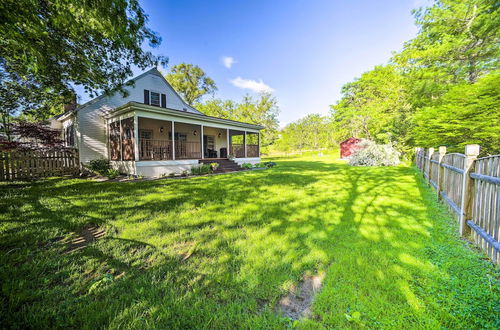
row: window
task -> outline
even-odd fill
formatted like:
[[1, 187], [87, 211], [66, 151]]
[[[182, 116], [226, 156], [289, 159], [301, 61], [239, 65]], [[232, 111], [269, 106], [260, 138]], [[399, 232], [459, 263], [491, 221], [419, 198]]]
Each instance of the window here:
[[[181, 133], [175, 132], [175, 140], [178, 141], [187, 141], [187, 135], [183, 133]], [[172, 134], [170, 130], [169, 132], [169, 137], [170, 141], [172, 138]]]
[[109, 135], [110, 155], [110, 159], [113, 160], [120, 160], [121, 158], [121, 148], [120, 127], [120, 122], [116, 121], [109, 124]]
[[75, 146], [74, 145], [74, 125], [72, 124], [68, 126], [67, 126], [64, 131], [64, 135], [65, 145], [69, 147]]
[[139, 135], [140, 133], [140, 139], [143, 140], [151, 140], [152, 138], [152, 130], [140, 130]]
[[162, 107], [165, 108], [167, 107], [166, 100], [166, 94], [163, 94], [158, 92], [154, 92], [145, 89], [144, 92], [144, 104], [145, 104]]
[[160, 106], [160, 93], [152, 92], [151, 93], [151, 105], [158, 106]]

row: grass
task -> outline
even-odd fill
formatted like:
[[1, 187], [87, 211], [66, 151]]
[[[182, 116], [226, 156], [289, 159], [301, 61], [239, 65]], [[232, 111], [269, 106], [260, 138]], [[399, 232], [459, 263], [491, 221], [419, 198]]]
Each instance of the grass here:
[[[267, 170], [177, 180], [167, 179], [137, 182], [97, 182], [81, 179], [49, 179], [33, 183], [4, 184], [0, 185], [0, 318], [4, 327], [30, 328], [71, 327], [96, 328], [279, 328], [295, 326], [305, 328], [361, 328], [499, 328], [499, 272], [480, 252], [458, 238], [456, 225], [414, 169], [409, 167], [379, 168], [354, 168], [334, 160], [333, 156], [278, 159], [278, 167]], [[324, 286], [314, 301], [312, 318], [295, 323], [276, 313], [274, 307], [281, 297], [306, 274], [325, 272]], [[96, 224], [107, 229], [106, 237], [75, 253], [66, 254], [60, 239], [90, 224]]]

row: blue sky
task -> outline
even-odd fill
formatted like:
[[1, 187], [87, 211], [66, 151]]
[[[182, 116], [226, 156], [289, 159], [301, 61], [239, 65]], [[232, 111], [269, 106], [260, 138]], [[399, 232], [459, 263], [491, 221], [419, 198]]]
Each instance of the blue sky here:
[[[341, 86], [378, 64], [387, 63], [393, 51], [400, 50], [404, 42], [415, 36], [417, 30], [410, 10], [424, 4], [425, 0], [380, 0], [282, 1], [278, 0], [258, 1], [164, 1], [142, 0], [141, 4], [149, 17], [149, 26], [163, 37], [162, 45], [155, 52], [169, 57], [171, 65], [183, 62], [199, 65], [218, 85], [217, 97], [238, 100], [246, 93], [255, 94], [254, 90], [270, 89], [277, 98], [280, 106], [280, 121], [282, 126], [310, 113], [328, 114], [329, 106], [339, 100]], [[231, 57], [235, 63], [224, 65], [222, 57]]]

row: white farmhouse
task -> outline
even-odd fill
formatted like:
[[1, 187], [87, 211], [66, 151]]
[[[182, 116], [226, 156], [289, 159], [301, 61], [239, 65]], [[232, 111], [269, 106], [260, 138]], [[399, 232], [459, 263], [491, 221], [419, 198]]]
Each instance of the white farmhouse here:
[[128, 95], [124, 97], [120, 91], [108, 96], [102, 95], [51, 120], [51, 126], [61, 128], [66, 143], [79, 149], [80, 162], [84, 164], [93, 159], [105, 158], [110, 160], [112, 166], [122, 173], [152, 177], [187, 171], [202, 162], [220, 162], [222, 167], [260, 162], [260, 131], [262, 126], [213, 117], [205, 115], [187, 104], [176, 92], [158, 70], [154, 68], [134, 78], [132, 86], [124, 87]]

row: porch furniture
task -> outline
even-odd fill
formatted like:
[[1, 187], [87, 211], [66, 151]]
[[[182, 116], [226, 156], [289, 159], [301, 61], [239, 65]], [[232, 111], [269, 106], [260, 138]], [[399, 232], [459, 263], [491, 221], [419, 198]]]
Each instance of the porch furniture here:
[[212, 149], [207, 149], [206, 154], [205, 152], [205, 157], [208, 158], [217, 158], [217, 151], [216, 151]]
[[220, 148], [220, 158], [227, 158], [227, 148], [223, 147], [224, 148]]

